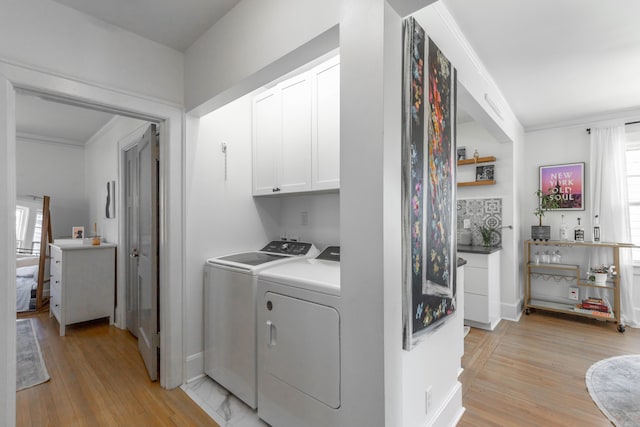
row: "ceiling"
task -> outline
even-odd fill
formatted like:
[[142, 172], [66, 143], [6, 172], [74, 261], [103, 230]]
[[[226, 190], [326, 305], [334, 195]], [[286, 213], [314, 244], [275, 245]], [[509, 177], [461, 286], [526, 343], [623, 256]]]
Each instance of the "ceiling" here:
[[469, 42], [488, 70], [521, 123], [528, 130], [572, 123], [581, 124], [596, 119], [640, 109], [640, 32], [637, 21], [640, 14], [640, 2], [632, 0], [621, 0], [613, 2], [598, 0], [484, 0], [480, 1], [458, 0], [442, 0]]
[[[608, 116], [640, 115], [640, 31], [636, 22], [640, 12], [640, 2], [633, 0], [619, 0], [614, 4], [601, 0], [486, 0], [480, 1], [458, 0], [441, 0], [449, 10], [469, 42], [501, 90], [505, 98], [526, 130], [532, 130], [570, 124], [584, 124]], [[211, 26], [237, 4], [240, 0], [52, 0], [180, 51], [184, 51]], [[19, 95], [18, 132], [47, 135], [65, 140], [86, 140], [104, 125], [113, 116], [96, 112], [81, 112], [71, 107], [35, 99], [23, 100]]]
[[16, 133], [19, 138], [64, 143], [74, 145], [84, 145], [89, 139], [112, 119], [113, 115], [85, 108], [77, 107], [46, 100], [34, 95], [30, 95], [18, 92], [16, 99]]
[[52, 0], [54, 1], [149, 39], [183, 52], [196, 41], [199, 37], [237, 4], [241, 0], [92, 0]]

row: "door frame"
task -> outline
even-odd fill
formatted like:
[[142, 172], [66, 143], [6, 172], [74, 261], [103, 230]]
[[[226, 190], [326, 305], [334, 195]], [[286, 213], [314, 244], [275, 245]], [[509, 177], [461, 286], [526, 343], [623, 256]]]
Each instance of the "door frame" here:
[[[159, 242], [161, 259], [172, 261], [161, 263], [159, 276], [162, 299], [159, 307], [162, 313], [160, 326], [161, 352], [161, 387], [173, 388], [183, 384], [182, 346], [183, 312], [183, 255], [184, 237], [183, 232], [184, 194], [183, 187], [184, 107], [168, 102], [65, 77], [0, 61], [0, 153], [0, 169], [5, 171], [3, 178], [4, 184], [0, 185], [0, 204], [4, 210], [0, 215], [0, 241], [8, 242], [0, 250], [0, 276], [12, 283], [15, 273], [15, 224], [9, 224], [14, 216], [16, 172], [15, 133], [15, 90], [24, 90], [37, 95], [83, 106], [97, 108], [117, 114], [158, 123], [160, 127], [160, 195]], [[15, 310], [1, 310], [10, 313], [0, 317], [0, 337], [3, 348], [0, 353], [0, 369], [0, 407], [8, 420], [15, 420]], [[0, 287], [0, 300], [9, 305], [16, 299], [14, 286]], [[120, 253], [118, 263], [118, 270], [122, 272], [121, 257]]]

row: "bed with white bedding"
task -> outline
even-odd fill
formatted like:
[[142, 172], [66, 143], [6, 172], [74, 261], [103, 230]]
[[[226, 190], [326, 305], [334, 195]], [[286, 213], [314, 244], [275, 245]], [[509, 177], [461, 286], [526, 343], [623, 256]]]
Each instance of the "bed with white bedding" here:
[[26, 258], [17, 259], [16, 278], [16, 311], [18, 312], [27, 311], [35, 309], [35, 294], [37, 289], [38, 271], [38, 265], [39, 259], [36, 257], [30, 257]]

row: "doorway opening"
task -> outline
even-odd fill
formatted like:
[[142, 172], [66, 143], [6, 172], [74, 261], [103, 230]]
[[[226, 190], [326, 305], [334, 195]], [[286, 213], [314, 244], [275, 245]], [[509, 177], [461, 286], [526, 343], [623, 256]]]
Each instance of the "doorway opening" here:
[[[163, 122], [154, 118], [155, 123], [149, 123], [149, 118], [112, 108], [18, 88], [16, 92], [16, 178], [18, 194], [56, 194], [58, 223], [54, 225], [56, 238], [70, 238], [70, 224], [91, 226], [108, 242], [118, 244], [122, 252], [125, 244], [120, 239], [121, 229], [128, 226], [127, 216], [118, 216], [113, 208], [113, 198], [118, 206], [125, 203], [125, 183], [119, 176], [120, 163], [108, 162], [109, 157], [120, 160], [120, 139], [145, 128], [147, 132], [136, 144], [136, 154], [146, 159], [144, 167], [137, 166], [136, 171], [144, 175], [145, 191], [136, 191], [135, 196], [143, 199], [129, 200], [138, 209], [137, 230], [144, 233], [138, 240], [140, 257], [128, 258], [144, 265], [144, 274], [136, 278], [135, 283], [122, 284], [116, 292], [121, 295], [113, 309], [118, 327], [133, 329], [139, 343], [139, 350], [152, 380], [157, 380], [160, 374], [159, 323], [159, 229], [161, 215], [160, 200], [160, 160], [159, 129]], [[125, 310], [117, 310], [119, 303], [131, 307], [135, 304], [144, 304], [144, 308], [135, 311], [140, 317], [130, 326], [128, 319], [121, 314]], [[107, 180], [107, 199], [112, 198], [106, 207], [101, 193], [96, 195], [92, 184], [102, 183]], [[85, 135], [64, 132], [74, 126], [83, 128]], [[131, 288], [137, 288], [136, 300], [129, 302]], [[116, 182], [122, 183], [123, 191], [113, 192]], [[52, 123], [51, 117], [58, 117], [59, 123]], [[64, 173], [52, 173], [60, 166]], [[139, 156], [135, 161], [138, 166], [142, 160]], [[122, 269], [122, 262], [118, 261], [118, 269]], [[58, 182], [58, 175], [66, 175]], [[67, 166], [63, 163], [65, 158], [69, 160]], [[25, 117], [29, 113], [35, 120]], [[45, 293], [51, 292], [47, 285]]]

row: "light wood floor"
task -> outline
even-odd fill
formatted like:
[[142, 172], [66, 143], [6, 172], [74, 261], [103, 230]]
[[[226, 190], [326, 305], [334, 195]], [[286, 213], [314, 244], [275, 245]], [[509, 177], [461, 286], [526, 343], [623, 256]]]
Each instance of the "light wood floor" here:
[[146, 370], [137, 349], [137, 340], [128, 332], [109, 326], [107, 320], [66, 327], [66, 337], [58, 336], [58, 323], [48, 317], [48, 312], [34, 316], [37, 334], [51, 378], [50, 382], [17, 392], [17, 426], [218, 426], [215, 422], [180, 389], [168, 390], [162, 389], [159, 384], [149, 381]]
[[523, 315], [520, 323], [502, 321], [495, 331], [488, 332], [473, 328], [465, 340], [465, 352], [462, 362], [464, 371], [460, 378], [463, 388], [463, 405], [467, 409], [458, 426], [612, 426], [592, 401], [585, 386], [585, 373], [592, 364], [599, 360], [619, 355], [640, 353], [640, 330], [628, 328], [624, 334], [617, 332], [614, 324], [585, 319], [545, 313], [538, 311], [528, 316]]
[[[625, 334], [617, 333], [614, 324], [535, 312], [518, 322], [502, 321], [495, 331], [488, 332], [473, 328], [465, 340], [464, 371], [460, 378], [463, 386], [463, 404], [467, 410], [458, 426], [482, 427], [489, 426], [611, 426], [591, 400], [585, 386], [584, 376], [590, 365], [604, 358], [625, 354], [640, 354], [640, 330], [628, 328]], [[36, 316], [36, 329], [47, 367], [52, 378], [49, 382], [17, 393], [17, 426], [217, 426], [181, 389], [167, 390], [149, 381], [134, 339], [129, 333], [100, 322], [67, 327], [67, 337], [59, 337], [57, 323], [45, 313]]]

